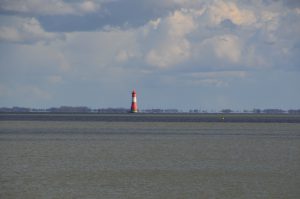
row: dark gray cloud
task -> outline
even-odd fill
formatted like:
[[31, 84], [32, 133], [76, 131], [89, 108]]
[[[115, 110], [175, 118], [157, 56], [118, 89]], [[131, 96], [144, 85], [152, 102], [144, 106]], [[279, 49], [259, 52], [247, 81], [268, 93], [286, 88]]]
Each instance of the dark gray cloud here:
[[284, 4], [292, 8], [299, 7], [300, 7], [300, 1], [298, 0], [278, 0], [276, 1], [280, 1]]
[[17, 15], [37, 18], [45, 29], [45, 30], [53, 32], [91, 31], [98, 30], [106, 26], [112, 26], [124, 28], [141, 26], [148, 22], [149, 20], [164, 16], [177, 7], [158, 1], [123, 0], [117, 1], [106, 1], [100, 2], [97, 10], [85, 10], [81, 7], [73, 7], [83, 1], [61, 1], [64, 5], [58, 10], [59, 6], [49, 6], [51, 0], [47, 0], [49, 5], [44, 6], [48, 8], [42, 7], [42, 3], [38, 3], [28, 0], [24, 4], [24, 8], [16, 1], [4, 1], [0, 6], [0, 11], [2, 15]]
[[175, 7], [171, 8], [163, 5], [163, 4], [154, 3], [150, 1], [130, 0], [124, 0], [120, 1], [115, 1], [103, 3], [100, 10], [95, 13], [90, 13], [82, 16], [78, 15], [52, 16], [38, 16], [38, 18], [43, 25], [46, 30], [51, 31], [61, 31], [65, 32], [80, 31], [92, 31], [101, 29], [104, 27], [109, 26], [123, 28], [132, 28], [144, 25], [150, 20], [151, 20], [168, 15]]

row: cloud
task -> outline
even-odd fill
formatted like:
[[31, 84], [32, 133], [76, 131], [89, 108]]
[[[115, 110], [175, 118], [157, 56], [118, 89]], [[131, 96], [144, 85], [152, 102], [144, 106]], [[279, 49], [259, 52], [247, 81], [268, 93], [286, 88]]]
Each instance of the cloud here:
[[212, 79], [199, 79], [187, 80], [187, 84], [189, 85], [196, 86], [208, 86], [221, 87], [225, 87], [229, 86], [228, 82], [224, 81], [225, 80], [216, 79], [210, 78]]
[[49, 41], [57, 39], [64, 37], [62, 36], [64, 35], [55, 33], [47, 32], [42, 28], [38, 20], [34, 18], [29, 18], [11, 17], [7, 17], [7, 21], [5, 25], [0, 25], [0, 41], [22, 43], [34, 43], [40, 41]]
[[244, 78], [249, 75], [248, 74], [246, 71], [220, 71], [216, 72], [196, 72], [188, 74], [186, 74], [190, 77], [197, 78]]
[[299, 15], [300, 15], [300, 8], [295, 8], [294, 12]]
[[52, 59], [53, 61], [54, 59], [57, 64], [58, 62], [59, 70], [63, 72], [67, 72], [71, 70], [71, 65], [69, 61], [66, 57], [62, 52], [52, 51], [51, 52], [50, 50], [49, 55]]
[[196, 24], [190, 11], [184, 10], [178, 10], [173, 13], [167, 17], [162, 19], [158, 19], [155, 21], [151, 21], [145, 26], [144, 30], [145, 36], [143, 39], [147, 42], [148, 48], [145, 56], [146, 62], [150, 65], [159, 67], [164, 68], [181, 63], [190, 57], [190, 42], [185, 37], [196, 28]]
[[80, 10], [87, 13], [91, 13], [95, 12], [100, 9], [100, 4], [98, 4], [91, 0], [87, 1], [82, 2], [84, 3], [79, 4], [79, 6]]
[[52, 95], [50, 93], [43, 89], [35, 85], [23, 85], [17, 88], [17, 93], [21, 93], [21, 95], [28, 99], [32, 98], [36, 98], [44, 100], [48, 100], [52, 98]]
[[[300, 8], [300, 1], [298, 0], [278, 0], [284, 3], [284, 5], [287, 5], [288, 7], [295, 8], [295, 7]], [[272, 0], [274, 1], [276, 0]]]
[[218, 57], [222, 59], [228, 60], [233, 63], [237, 63], [240, 61], [241, 53], [241, 46], [240, 41], [238, 37], [234, 35], [222, 35], [224, 36], [219, 36], [211, 39], [214, 47], [214, 50], [217, 56]]
[[6, 98], [8, 97], [12, 97], [17, 99], [21, 99], [24, 101], [29, 102], [32, 100], [34, 101], [38, 99], [41, 100], [49, 100], [52, 98], [52, 94], [47, 91], [36, 85], [28, 85], [30, 84], [22, 85], [17, 84], [15, 85], [10, 87], [3, 85], [0, 84], [0, 97]]
[[[64, 59], [69, 66], [81, 76], [86, 75], [88, 79], [90, 77], [94, 78], [107, 72], [116, 68], [123, 68], [127, 69], [126, 66], [128, 67], [128, 69], [133, 67], [132, 60], [140, 56], [139, 53], [135, 38], [136, 34], [133, 30], [125, 30], [108, 27], [105, 31], [81, 32], [66, 33], [66, 39], [63, 45], [62, 44], [64, 51], [58, 56], [53, 56], [60, 58], [61, 62], [59, 63], [64, 63]], [[126, 64], [129, 64], [124, 66], [123, 67], [123, 63]]]
[[243, 42], [238, 36], [231, 34], [227, 34], [223, 35], [213, 35], [208, 38], [204, 38], [201, 42], [201, 40], [193, 45], [193, 53], [192, 57], [193, 63], [197, 65], [198, 69], [206, 68], [206, 70], [222, 70], [223, 67], [231, 68], [240, 66], [244, 60], [243, 54], [244, 48]]
[[185, 82], [189, 85], [196, 86], [194, 85], [203, 86], [225, 87], [229, 86], [231, 81], [238, 79], [244, 79], [249, 76], [248, 72], [244, 71], [218, 71], [214, 72], [199, 72], [187, 73], [181, 76], [185, 79]]
[[62, 0], [45, 0], [41, 1], [35, 0], [22, 0], [21, 2], [18, 0], [3, 0], [0, 4], [0, 9], [4, 11], [8, 11], [13, 12], [27, 14], [50, 15], [78, 15], [86, 13], [91, 13], [95, 12], [100, 8], [100, 4], [90, 0], [81, 2], [74, 1], [73, 3], [69, 2], [65, 2]]
[[221, 1], [213, 1], [213, 3], [208, 9], [208, 13], [211, 24], [216, 25], [218, 25], [225, 20], [229, 20], [233, 23], [237, 25], [250, 25], [256, 22], [256, 18], [254, 14], [251, 10], [243, 9], [239, 8], [234, 2], [226, 1]]
[[271, 67], [270, 62], [269, 64], [267, 60], [260, 51], [257, 46], [253, 45], [249, 45], [251, 46], [246, 47], [245, 51], [246, 53], [243, 58], [244, 62], [244, 65], [252, 68], [261, 69], [267, 68]]
[[136, 57], [136, 54], [133, 52], [126, 50], [128, 51], [124, 50], [122, 50], [118, 52], [116, 56], [116, 61], [119, 62], [125, 62], [131, 59], [132, 58]]
[[161, 77], [157, 80], [158, 84], [168, 86], [178, 85], [188, 87], [207, 87], [216, 88], [227, 87], [231, 85], [233, 81], [234, 82], [241, 79], [245, 80], [250, 77], [251, 77], [251, 72], [244, 71], [240, 70], [228, 70], [230, 71], [199, 72], [187, 72], [172, 74], [173, 75], [167, 74], [163, 74], [159, 76]]

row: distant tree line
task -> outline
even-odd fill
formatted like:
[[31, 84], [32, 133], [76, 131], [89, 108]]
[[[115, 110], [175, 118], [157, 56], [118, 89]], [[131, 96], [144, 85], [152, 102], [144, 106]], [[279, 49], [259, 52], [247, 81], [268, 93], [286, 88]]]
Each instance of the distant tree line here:
[[13, 112], [18, 112], [22, 113], [27, 112], [42, 112], [61, 113], [126, 113], [130, 111], [129, 109], [121, 108], [108, 108], [92, 109], [85, 106], [61, 106], [59, 107], [53, 107], [46, 109], [38, 109], [22, 107], [13, 107], [9, 108], [5, 107], [0, 108], [0, 112], [8, 112], [6, 113]]
[[130, 109], [122, 108], [104, 108], [100, 109], [96, 109], [96, 112], [101, 113], [126, 113], [130, 112]]
[[287, 111], [289, 112], [287, 113], [292, 114], [300, 114], [300, 109], [294, 110], [292, 109]]
[[[124, 108], [106, 108], [92, 109], [85, 106], [62, 106], [58, 107], [53, 107], [46, 109], [38, 109], [23, 107], [9, 107], [11, 108], [4, 107], [0, 108], [0, 112], [5, 113], [11, 113], [9, 112], [15, 113], [20, 112], [18, 113], [31, 112], [39, 112], [62, 113], [126, 113], [130, 112], [130, 109]], [[254, 114], [300, 114], [300, 109], [292, 109], [288, 110], [276, 109], [256, 109], [256, 108], [252, 110], [244, 110], [243, 113]], [[139, 110], [139, 112], [144, 113], [152, 113], [156, 114], [165, 113], [189, 113], [193, 114], [208, 113], [208, 111], [197, 109], [191, 109], [188, 111], [183, 111], [176, 109], [142, 109], [144, 110]], [[235, 111], [231, 109], [223, 109], [220, 111], [215, 113], [222, 113], [226, 114], [235, 113], [242, 113], [239, 111]]]
[[53, 107], [45, 110], [47, 111], [45, 112], [67, 112], [65, 113], [74, 112], [78, 112], [85, 113], [93, 111], [89, 108], [84, 106], [75, 107], [69, 106], [62, 106], [57, 108]]
[[139, 112], [148, 113], [179, 113], [180, 111], [176, 109], [144, 109], [146, 110], [142, 110]]
[[[254, 109], [252, 110], [245, 110], [242, 112], [246, 113], [263, 114], [300, 114], [300, 109], [292, 109], [285, 111], [287, 110], [277, 109]], [[225, 113], [234, 113], [236, 112], [230, 109], [224, 109], [220, 112]]]

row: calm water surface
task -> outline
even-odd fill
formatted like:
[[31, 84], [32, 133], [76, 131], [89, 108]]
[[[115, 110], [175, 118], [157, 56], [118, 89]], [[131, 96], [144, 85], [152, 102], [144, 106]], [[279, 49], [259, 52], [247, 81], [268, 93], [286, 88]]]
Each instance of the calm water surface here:
[[169, 198], [226, 198], [231, 199], [252, 198], [280, 198], [295, 199], [300, 197], [300, 123], [236, 123], [154, 122], [114, 122], [92, 121], [0, 121], [0, 198], [50, 198]]

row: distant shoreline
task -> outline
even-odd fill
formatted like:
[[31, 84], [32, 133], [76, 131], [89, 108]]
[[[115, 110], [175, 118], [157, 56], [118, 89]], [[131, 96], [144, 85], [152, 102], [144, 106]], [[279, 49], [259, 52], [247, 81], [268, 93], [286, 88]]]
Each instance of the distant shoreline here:
[[[246, 110], [245, 108], [242, 112], [241, 110], [223, 109], [216, 111], [217, 110], [212, 111], [208, 111], [204, 109], [199, 109], [181, 110], [176, 108], [170, 109], [152, 108], [150, 109], [139, 109], [138, 111], [139, 113], [156, 114], [216, 114], [220, 113], [225, 114], [279, 114], [287, 114], [300, 115], [300, 109], [291, 109], [287, 110], [276, 108], [269, 108], [265, 109], [255, 108], [251, 110]], [[0, 113], [64, 113], [102, 113], [115, 114], [119, 114], [123, 113], [124, 114], [131, 112], [131, 110], [127, 108], [121, 108], [123, 107], [115, 108], [110, 107], [106, 108], [95, 108], [93, 109], [86, 106], [65, 106], [46, 108], [35, 108], [21, 107], [15, 106], [13, 107], [0, 107]]]
[[258, 114], [252, 113], [187, 113], [143, 113], [76, 113], [65, 113], [61, 112], [57, 113], [41, 112], [37, 113], [31, 112], [19, 113], [14, 112], [10, 113], [0, 113], [0, 122], [3, 121], [75, 121], [108, 122], [221, 122], [258, 123], [300, 123], [300, 114], [266, 114], [262, 113]]

